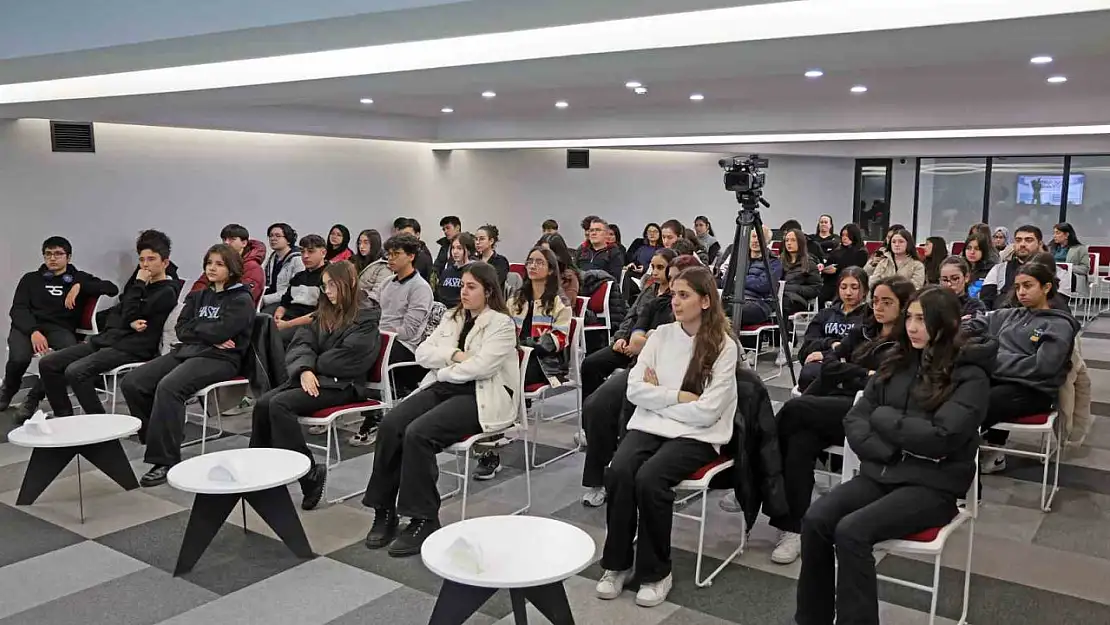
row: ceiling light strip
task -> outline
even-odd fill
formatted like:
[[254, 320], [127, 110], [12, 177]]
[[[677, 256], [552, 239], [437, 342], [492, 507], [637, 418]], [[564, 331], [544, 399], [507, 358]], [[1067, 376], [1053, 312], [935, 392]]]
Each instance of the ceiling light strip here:
[[1006, 20], [1106, 10], [1106, 0], [1006, 0], [839, 0], [835, 1], [795, 0], [719, 9], [441, 39], [378, 45], [365, 47], [5, 85], [0, 86], [0, 104], [178, 92], [292, 82], [581, 55], [694, 46]]
[[850, 132], [827, 132], [692, 136], [531, 140], [449, 142], [432, 144], [433, 150], [541, 149], [554, 148], [605, 148], [753, 144], [902, 140], [997, 138], [1056, 136], [1110, 135], [1110, 124], [1102, 125], [959, 129]]

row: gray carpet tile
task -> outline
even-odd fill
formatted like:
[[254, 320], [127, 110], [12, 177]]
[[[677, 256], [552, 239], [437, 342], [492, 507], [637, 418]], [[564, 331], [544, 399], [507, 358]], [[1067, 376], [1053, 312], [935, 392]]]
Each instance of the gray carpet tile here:
[[85, 541], [83, 537], [4, 504], [0, 504], [0, 533], [3, 537], [0, 541], [0, 567], [52, 552], [59, 549]]

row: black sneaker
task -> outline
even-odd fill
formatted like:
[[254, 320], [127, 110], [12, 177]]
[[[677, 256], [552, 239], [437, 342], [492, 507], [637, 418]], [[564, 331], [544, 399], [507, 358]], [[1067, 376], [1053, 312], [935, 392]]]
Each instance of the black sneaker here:
[[148, 472], [141, 477], [140, 484], [143, 487], [152, 487], [161, 485], [166, 483], [168, 473], [171, 467], [162, 465], [154, 465]]
[[412, 518], [401, 534], [389, 545], [388, 554], [393, 557], [405, 557], [419, 554], [422, 545], [426, 538], [441, 527], [438, 519], [422, 519]]
[[38, 402], [30, 403], [31, 402], [26, 402], [21, 405], [15, 414], [14, 421], [17, 426], [23, 424], [33, 416], [38, 407]]
[[390, 544], [394, 539], [398, 531], [399, 520], [395, 510], [380, 509], [375, 509], [375, 517], [371, 528], [365, 540], [365, 544], [368, 549], [380, 549]]
[[502, 469], [499, 456], [495, 451], [489, 451], [478, 456], [477, 463], [474, 473], [474, 479], [482, 481], [493, 479], [500, 470]]
[[0, 389], [0, 411], [7, 410], [9, 407], [18, 389], [14, 390], [4, 387]]
[[327, 474], [326, 468], [322, 465], [314, 464], [312, 469], [301, 480], [301, 487], [303, 495], [301, 506], [303, 510], [312, 510], [316, 508], [320, 502], [325, 491]]

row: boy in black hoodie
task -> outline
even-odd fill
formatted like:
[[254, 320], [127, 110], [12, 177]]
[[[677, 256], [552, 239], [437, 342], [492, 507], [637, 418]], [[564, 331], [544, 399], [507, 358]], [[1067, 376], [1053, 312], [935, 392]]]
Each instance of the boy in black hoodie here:
[[184, 434], [185, 402], [199, 390], [211, 384], [232, 379], [238, 375], [250, 342], [255, 314], [255, 306], [249, 288], [240, 282], [244, 268], [242, 256], [225, 243], [210, 247], [205, 257], [204, 270], [210, 284], [206, 289], [188, 293], [175, 328], [179, 343], [170, 354], [156, 358], [124, 377], [121, 388], [132, 415], [144, 422], [138, 436], [147, 446], [144, 460], [154, 466], [139, 480], [142, 486], [150, 487], [165, 483], [169, 468], [181, 461], [180, 449]]
[[[34, 356], [69, 347], [77, 343], [76, 330], [88, 299], [102, 295], [115, 296], [119, 290], [114, 284], [77, 269], [69, 263], [72, 253], [72, 246], [68, 240], [60, 236], [51, 236], [41, 244], [44, 263], [38, 270], [25, 274], [17, 285], [10, 312], [11, 328], [8, 340], [9, 353], [3, 384], [0, 388], [0, 410], [6, 410], [21, 386], [22, 378]], [[37, 408], [45, 394], [40, 379], [30, 391], [17, 417], [17, 421], [27, 420]]]
[[131, 281], [106, 321], [106, 329], [85, 342], [44, 356], [40, 364], [40, 376], [55, 416], [73, 415], [73, 408], [66, 387], [71, 387], [85, 414], [102, 414], [104, 409], [97, 392], [95, 383], [99, 375], [125, 364], [150, 360], [158, 355], [165, 321], [175, 307], [183, 283], [167, 275], [171, 245], [170, 239], [160, 231], [144, 231], [136, 243], [139, 265], [135, 278]]

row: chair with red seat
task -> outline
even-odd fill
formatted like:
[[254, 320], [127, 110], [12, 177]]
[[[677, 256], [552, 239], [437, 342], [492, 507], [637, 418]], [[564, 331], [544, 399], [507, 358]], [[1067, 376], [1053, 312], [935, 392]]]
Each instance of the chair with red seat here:
[[[753, 371], [757, 370], [759, 356], [764, 354], [775, 353], [781, 349], [774, 346], [775, 338], [778, 334], [779, 324], [776, 318], [776, 313], [772, 309], [771, 320], [755, 324], [746, 324], [741, 326], [741, 330], [736, 333], [740, 343], [742, 353]], [[781, 303], [784, 294], [785, 282], [780, 280], [776, 296]], [[778, 366], [777, 372], [761, 379], [765, 382], [781, 375], [785, 364]], [[743, 345], [743, 338], [753, 338], [756, 344], [755, 348], [749, 349]], [[764, 335], [769, 335], [770, 339], [768, 343], [771, 349], [762, 350]]]
[[[695, 582], [698, 587], [708, 587], [722, 570], [745, 550], [747, 537], [747, 529], [742, 515], [740, 515], [740, 544], [730, 555], [725, 558], [717, 568], [704, 579], [701, 578], [702, 563], [704, 552], [704, 542], [707, 519], [707, 499], [713, 478], [725, 471], [730, 470], [734, 464], [734, 460], [725, 456], [721, 456], [697, 471], [687, 479], [674, 486], [675, 491], [690, 492], [675, 501], [674, 517], [697, 521], [699, 525], [698, 544], [696, 552]], [[692, 515], [679, 511], [682, 507], [699, 497], [701, 498], [700, 514]]]
[[[1049, 513], [1055, 495], [1058, 491], [1059, 474], [1063, 435], [1061, 430], [1063, 421], [1058, 418], [1058, 414], [1055, 410], [1050, 412], [1031, 415], [1013, 421], [995, 424], [991, 429], [1009, 432], [1021, 432], [1041, 435], [1040, 451], [1031, 451], [987, 444], [982, 444], [979, 449], [1002, 452], [1007, 455], [1037, 459], [1043, 464], [1041, 498], [1041, 509]], [[1052, 490], [1048, 488], [1049, 466], [1054, 464]]]
[[585, 332], [602, 331], [606, 332], [606, 346], [611, 342], [612, 322], [609, 301], [614, 282], [610, 281], [606, 281], [589, 297], [586, 306], [587, 309], [595, 314], [599, 319], [599, 323], [591, 325], [587, 325], [583, 328]]
[[524, 263], [510, 263], [509, 267], [510, 273], [516, 274], [520, 276], [522, 280], [528, 280], [527, 272], [526, 267]]
[[87, 297], [82, 306], [82, 312], [80, 321], [76, 329], [76, 334], [87, 337], [98, 334], [99, 330], [96, 318], [97, 313], [107, 308], [111, 303], [113, 298], [108, 298], [100, 296]]
[[[582, 430], [582, 420], [581, 416], [582, 404], [581, 379], [580, 367], [585, 349], [583, 334], [580, 330], [584, 324], [582, 318], [572, 318], [567, 348], [569, 353], [570, 368], [568, 379], [557, 387], [542, 383], [525, 386], [525, 399], [531, 402], [535, 410], [534, 429], [532, 436], [532, 456], [533, 468], [542, 468], [553, 462], [569, 456], [581, 450], [581, 442], [576, 436], [575, 447], [542, 463], [536, 464], [536, 449], [540, 424], [544, 421], [553, 421], [572, 415], [578, 414], [578, 430]], [[574, 391], [576, 401], [576, 409], [544, 418], [543, 411], [544, 400], [548, 397], [568, 391]]]

